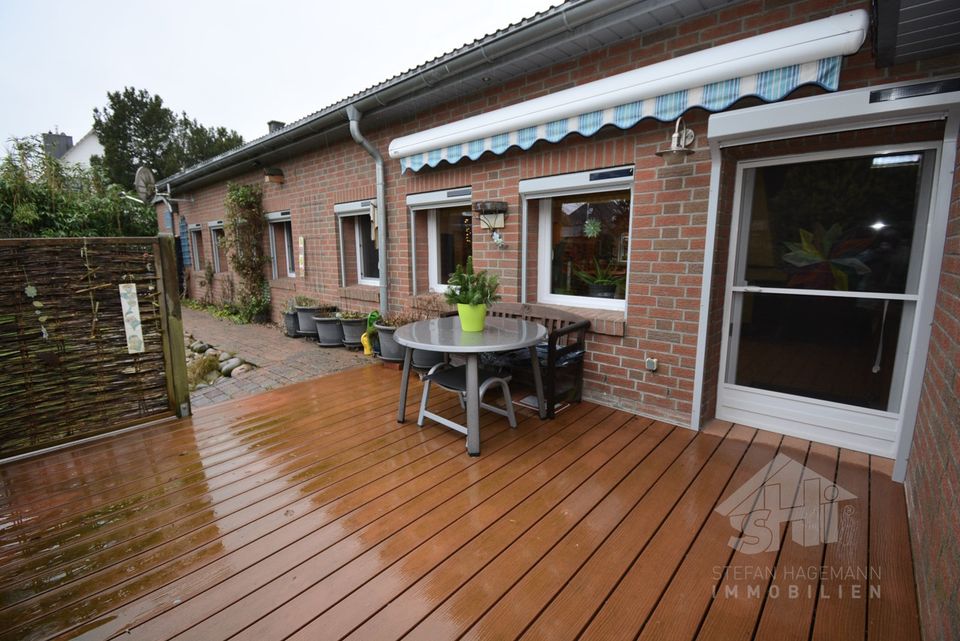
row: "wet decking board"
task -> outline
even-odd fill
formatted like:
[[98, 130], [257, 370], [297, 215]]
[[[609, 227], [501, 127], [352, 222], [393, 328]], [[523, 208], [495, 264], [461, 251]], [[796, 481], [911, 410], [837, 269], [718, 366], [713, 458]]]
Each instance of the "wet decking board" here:
[[[370, 366], [200, 410], [196, 415], [0, 466], [0, 639], [29, 639], [372, 639], [920, 639], [903, 488], [890, 480], [890, 461], [718, 421], [698, 433], [585, 402], [545, 422], [524, 411], [515, 431], [499, 416], [482, 412], [482, 457], [466, 456], [463, 437], [438, 426], [395, 423], [400, 373]], [[838, 543], [799, 545], [781, 523], [781, 549], [750, 555], [727, 544], [738, 533], [715, 507], [758, 473], [764, 478], [778, 452], [787, 455], [857, 496], [841, 504]], [[879, 577], [786, 577], [782, 570], [806, 566], [879, 568]], [[434, 394], [430, 405], [445, 416], [461, 412], [452, 395]], [[868, 596], [871, 586], [880, 590], [878, 598], [836, 598], [839, 584]], [[724, 597], [724, 589], [760, 584], [756, 596]], [[414, 418], [420, 385], [413, 382], [407, 419]], [[804, 598], [775, 598], [794, 584]], [[772, 576], [746, 579], [734, 574], [752, 569]]]

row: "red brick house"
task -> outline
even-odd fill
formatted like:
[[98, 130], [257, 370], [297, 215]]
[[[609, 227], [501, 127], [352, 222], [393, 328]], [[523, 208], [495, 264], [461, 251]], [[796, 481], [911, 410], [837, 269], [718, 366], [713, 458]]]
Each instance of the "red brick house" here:
[[[221, 296], [228, 273], [221, 232], [227, 182], [263, 182], [274, 317], [295, 292], [352, 310], [401, 310], [442, 285], [453, 266], [471, 254], [478, 267], [500, 274], [504, 299], [568, 306], [591, 320], [585, 396], [591, 400], [694, 428], [716, 417], [896, 459], [895, 477], [907, 480], [923, 621], [928, 638], [947, 638], [955, 609], [960, 547], [935, 533], [960, 529], [952, 507], [958, 496], [960, 360], [960, 181], [955, 174], [960, 101], [957, 9], [931, 2], [926, 9], [885, 2], [749, 1], [654, 2], [573, 0], [490, 35], [158, 183], [159, 189], [179, 200], [176, 223], [160, 212], [161, 232], [185, 233], [193, 266], [190, 294], [198, 297], [203, 264], [215, 266], [214, 291]], [[506, 214], [480, 222], [478, 204], [505, 203]], [[382, 156], [382, 182], [372, 153]]]

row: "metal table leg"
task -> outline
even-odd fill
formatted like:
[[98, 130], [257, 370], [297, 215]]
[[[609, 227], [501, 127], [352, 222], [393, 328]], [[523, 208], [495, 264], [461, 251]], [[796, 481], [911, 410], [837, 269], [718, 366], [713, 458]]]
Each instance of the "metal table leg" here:
[[543, 386], [539, 362], [539, 356], [536, 346], [530, 346], [529, 350], [531, 357], [531, 363], [536, 392], [538, 400], [539, 416], [541, 419], [545, 419], [547, 415], [546, 406], [546, 402], [544, 398]]
[[409, 379], [412, 357], [412, 349], [408, 347], [405, 350], [403, 366], [399, 405], [397, 417], [397, 423], [405, 423], [405, 409], [406, 405]]
[[480, 455], [479, 400], [478, 357], [476, 353], [466, 354], [466, 402], [467, 424], [467, 450], [469, 455], [476, 456]]

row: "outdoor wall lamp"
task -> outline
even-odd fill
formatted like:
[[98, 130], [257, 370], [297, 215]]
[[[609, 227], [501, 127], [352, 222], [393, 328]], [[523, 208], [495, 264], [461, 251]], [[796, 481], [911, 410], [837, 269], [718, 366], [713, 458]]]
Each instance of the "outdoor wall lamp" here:
[[273, 167], [275, 168], [264, 168], [264, 182], [267, 183], [284, 184], [285, 178], [282, 169]]
[[695, 136], [693, 131], [687, 128], [681, 116], [676, 122], [675, 131], [672, 135], [670, 148], [666, 150], [656, 152], [656, 154], [664, 159], [668, 165], [678, 164], [688, 155], [694, 153], [694, 150], [690, 148], [694, 140]]
[[478, 217], [481, 229], [491, 230], [491, 237], [494, 244], [501, 248], [505, 247], [504, 241], [502, 235], [499, 230], [505, 226], [505, 219], [508, 208], [508, 203], [503, 201], [479, 201], [474, 204], [473, 208]]
[[508, 208], [508, 203], [503, 201], [479, 201], [474, 204], [473, 209], [477, 214], [481, 228], [491, 230], [502, 229], [505, 225], [505, 218]]

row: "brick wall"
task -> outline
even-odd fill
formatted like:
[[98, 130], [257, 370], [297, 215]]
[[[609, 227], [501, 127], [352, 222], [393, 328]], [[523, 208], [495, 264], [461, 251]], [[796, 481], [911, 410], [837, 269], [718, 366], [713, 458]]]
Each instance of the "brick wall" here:
[[[610, 126], [587, 139], [573, 133], [558, 144], [539, 142], [526, 152], [514, 149], [498, 157], [488, 153], [479, 160], [400, 174], [399, 162], [386, 161], [390, 307], [397, 310], [409, 303], [413, 288], [409, 220], [406, 205], [407, 194], [471, 186], [474, 200], [493, 199], [506, 201], [510, 207], [503, 233], [506, 248], [498, 248], [474, 221], [474, 255], [477, 266], [500, 274], [504, 300], [519, 300], [522, 286], [519, 180], [619, 165], [635, 166], [626, 319], [622, 314], [581, 310], [593, 320], [586, 370], [586, 397], [635, 412], [683, 424], [691, 421], [694, 371], [711, 163], [705, 135], [709, 113], [694, 108], [683, 117], [696, 134], [695, 151], [682, 165], [668, 166], [654, 152], [668, 146], [672, 126], [646, 119], [625, 132]], [[622, 43], [514, 80], [477, 95], [449, 102], [407, 120], [364, 133], [383, 153], [393, 138], [690, 52], [856, 8], [869, 9], [869, 3], [814, 0], [795, 2], [753, 0]], [[342, 289], [334, 204], [374, 196], [374, 162], [353, 141], [345, 140], [281, 163], [286, 183], [264, 185], [264, 210], [291, 210], [294, 237], [305, 237], [307, 268], [294, 279], [296, 291], [348, 309], [370, 309], [377, 304], [376, 288], [356, 285]], [[960, 57], [910, 63], [891, 69], [876, 69], [867, 42], [862, 51], [845, 59], [841, 76], [841, 89], [943, 74], [960, 69]], [[195, 190], [193, 203], [181, 203], [181, 212], [191, 224], [222, 217], [225, 184]], [[659, 358], [659, 371], [650, 374], [642, 366], [646, 355]], [[717, 374], [713, 364], [704, 402], [710, 404]], [[717, 353], [719, 328], [711, 326], [711, 357]], [[262, 181], [262, 173], [251, 171], [233, 181]], [[418, 255], [418, 291], [423, 291], [424, 260]], [[822, 94], [819, 88], [800, 88], [793, 97]], [[276, 286], [273, 295], [279, 302], [290, 293]], [[756, 104], [756, 100], [744, 99], [735, 108]], [[527, 281], [528, 301], [534, 285]], [[274, 305], [275, 320], [282, 305]]]
[[[925, 641], [945, 641], [960, 638], [960, 511], [956, 508], [960, 502], [960, 194], [955, 190], [952, 198], [940, 281], [912, 450], [906, 479], [907, 501], [911, 527], [911, 538], [924, 636]], [[955, 171], [960, 173], [960, 162]]]

